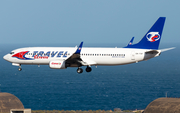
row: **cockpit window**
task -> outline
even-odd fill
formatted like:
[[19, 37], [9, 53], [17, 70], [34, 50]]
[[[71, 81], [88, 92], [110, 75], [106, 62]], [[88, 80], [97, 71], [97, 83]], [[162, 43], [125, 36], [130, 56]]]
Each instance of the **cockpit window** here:
[[14, 52], [10, 52], [10, 54], [14, 54]]

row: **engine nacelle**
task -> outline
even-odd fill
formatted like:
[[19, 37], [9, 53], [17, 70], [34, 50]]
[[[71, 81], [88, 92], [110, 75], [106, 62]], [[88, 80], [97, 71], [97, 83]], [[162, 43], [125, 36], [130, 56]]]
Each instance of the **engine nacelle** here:
[[55, 69], [65, 69], [66, 68], [65, 65], [65, 61], [50, 61], [49, 66], [50, 68]]

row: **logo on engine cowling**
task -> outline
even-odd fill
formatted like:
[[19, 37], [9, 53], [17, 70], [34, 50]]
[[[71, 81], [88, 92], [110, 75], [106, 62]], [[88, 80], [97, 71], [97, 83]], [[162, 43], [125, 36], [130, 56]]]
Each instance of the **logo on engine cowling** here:
[[146, 38], [149, 40], [147, 41], [154, 42], [160, 39], [160, 37], [159, 32], [149, 32], [146, 36]]
[[61, 63], [52, 62], [51, 65], [61, 65]]

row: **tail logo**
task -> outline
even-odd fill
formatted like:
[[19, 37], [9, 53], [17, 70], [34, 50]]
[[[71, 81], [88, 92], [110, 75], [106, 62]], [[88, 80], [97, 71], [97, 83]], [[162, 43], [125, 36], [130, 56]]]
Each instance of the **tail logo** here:
[[148, 40], [148, 41], [153, 42], [158, 41], [160, 38], [159, 32], [149, 32], [146, 36]]

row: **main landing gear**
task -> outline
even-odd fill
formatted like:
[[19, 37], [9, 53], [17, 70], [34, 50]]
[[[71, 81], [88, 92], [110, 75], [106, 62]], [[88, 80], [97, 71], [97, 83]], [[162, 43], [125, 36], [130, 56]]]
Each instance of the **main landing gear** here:
[[83, 69], [79, 67], [78, 66], [77, 73], [79, 73], [79, 74], [83, 72]]
[[[79, 67], [78, 66], [77, 73], [79, 73], [79, 74], [83, 72], [83, 69]], [[87, 65], [86, 72], [91, 72], [92, 70], [92, 68], [88, 66]]]
[[92, 70], [92, 68], [88, 66], [87, 65], [86, 72], [91, 72]]

